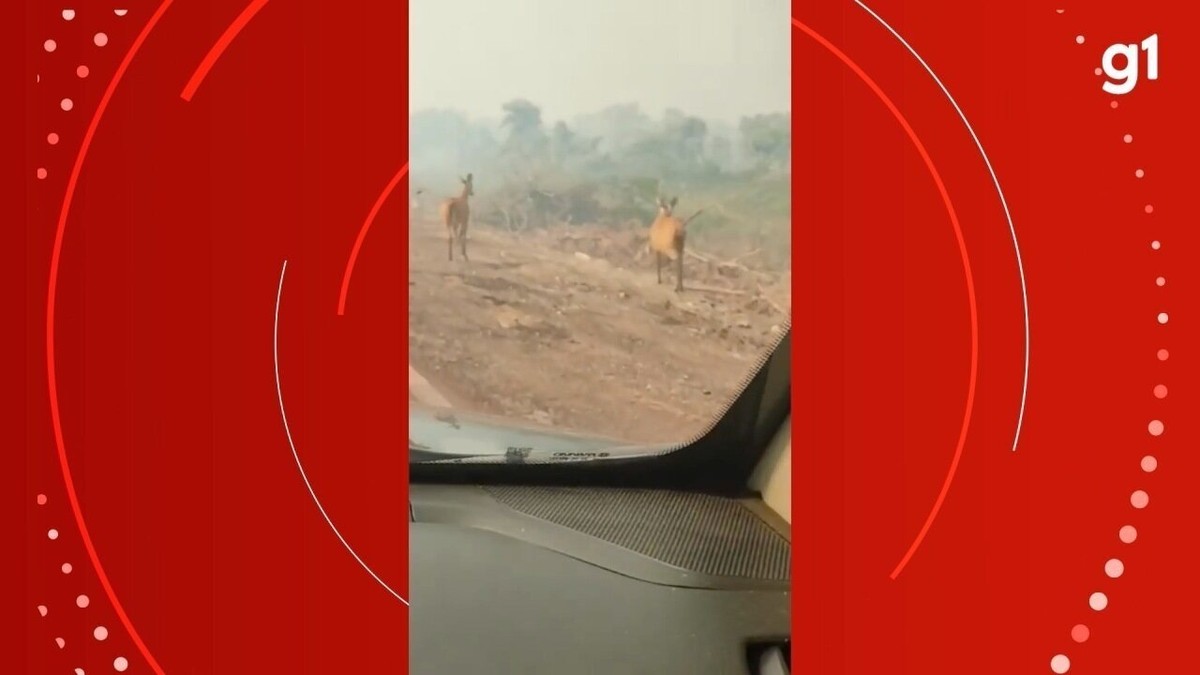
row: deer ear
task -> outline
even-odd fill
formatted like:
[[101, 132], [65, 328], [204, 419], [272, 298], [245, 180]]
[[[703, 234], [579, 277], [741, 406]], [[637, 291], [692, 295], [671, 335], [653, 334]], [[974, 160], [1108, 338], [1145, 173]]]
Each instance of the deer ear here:
[[468, 172], [466, 180], [470, 183], [473, 179], [473, 174]]
[[672, 208], [677, 204], [678, 198], [679, 197], [673, 197], [670, 201], [670, 205]]

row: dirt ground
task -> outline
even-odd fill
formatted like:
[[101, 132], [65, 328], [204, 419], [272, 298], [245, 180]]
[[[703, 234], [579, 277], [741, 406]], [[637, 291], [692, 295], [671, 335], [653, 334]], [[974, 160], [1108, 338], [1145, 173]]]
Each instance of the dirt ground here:
[[410, 364], [458, 409], [506, 418], [524, 425], [588, 433], [635, 443], [683, 442], [705, 431], [742, 386], [761, 357], [786, 327], [790, 297], [790, 272], [756, 268], [756, 252], [710, 251], [688, 243], [702, 259], [688, 255], [684, 269], [685, 293], [674, 293], [674, 267], [665, 268], [662, 286], [656, 283], [654, 260], [645, 250], [645, 234], [640, 228], [618, 231], [576, 226], [513, 234], [473, 223], [469, 236], [468, 261], [448, 261], [445, 231], [435, 220], [414, 213], [410, 222]]

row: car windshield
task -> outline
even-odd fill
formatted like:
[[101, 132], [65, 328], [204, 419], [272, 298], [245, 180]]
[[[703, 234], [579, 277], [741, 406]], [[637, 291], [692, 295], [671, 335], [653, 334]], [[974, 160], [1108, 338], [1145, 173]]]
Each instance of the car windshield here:
[[653, 21], [640, 0], [616, 0], [595, 4], [527, 0], [528, 11], [488, 0], [411, 3], [410, 84], [409, 263], [410, 444], [414, 461], [436, 461], [450, 455], [474, 458], [548, 449], [568, 455], [680, 447], [704, 433], [719, 419], [786, 333], [790, 324], [790, 37], [787, 3], [706, 2]]

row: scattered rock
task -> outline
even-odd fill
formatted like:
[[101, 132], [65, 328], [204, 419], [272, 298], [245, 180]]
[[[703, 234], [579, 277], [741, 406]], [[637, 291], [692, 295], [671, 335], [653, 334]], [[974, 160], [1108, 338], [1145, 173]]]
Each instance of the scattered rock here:
[[496, 319], [498, 323], [502, 328], [509, 329], [516, 327], [520, 325], [521, 316], [519, 312], [508, 307], [503, 307], [496, 312]]

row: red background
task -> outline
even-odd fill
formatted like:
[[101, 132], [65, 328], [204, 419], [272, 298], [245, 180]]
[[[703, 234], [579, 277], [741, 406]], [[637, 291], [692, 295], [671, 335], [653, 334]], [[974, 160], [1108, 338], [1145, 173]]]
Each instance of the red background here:
[[[1072, 673], [1176, 672], [1194, 658], [1191, 630], [1200, 593], [1191, 552], [1197, 504], [1194, 424], [1197, 332], [1194, 229], [1185, 221], [1195, 143], [1189, 99], [1197, 60], [1184, 3], [1049, 2], [963, 3], [880, 0], [868, 3], [922, 55], [958, 100], [988, 152], [1011, 208], [1025, 264], [1031, 335], [1028, 405], [1018, 450], [1011, 451], [1021, 389], [1023, 346], [1020, 285], [1010, 232], [990, 177], [964, 125], [927, 72], [883, 26], [852, 2], [794, 2], [794, 15], [854, 59], [895, 102], [920, 137], [941, 173], [963, 226], [979, 300], [979, 376], [976, 404], [960, 469], [927, 539], [895, 582], [889, 576], [927, 515], [950, 465], [966, 400], [970, 328], [962, 263], [946, 211], [920, 156], [886, 108], [849, 68], [798, 29], [794, 35], [796, 336], [795, 589], [795, 670], [804, 673], [1049, 673], [1052, 655], [1068, 654]], [[1109, 43], [1138, 42], [1157, 31], [1160, 39], [1160, 80], [1142, 81], [1113, 108], [1094, 71]], [[1126, 563], [1123, 577], [1108, 579], [1103, 565], [1112, 556]], [[1150, 493], [1149, 508], [1135, 511], [1128, 498], [1138, 488]], [[1110, 605], [1100, 613], [1088, 608], [1088, 596], [1105, 591]], [[1139, 529], [1134, 545], [1120, 543], [1117, 530], [1128, 523]], [[1069, 631], [1080, 622], [1092, 631], [1086, 644], [1073, 643]], [[1158, 471], [1145, 475], [1138, 464], [1148, 452], [1159, 458]], [[1146, 430], [1151, 419], [1164, 420], [1167, 433], [1154, 439]], [[1170, 389], [1164, 401], [1151, 394], [1158, 383]], [[1159, 311], [1171, 313], [1166, 327], [1155, 323]], [[1158, 348], [1170, 349], [1169, 361], [1156, 360]]]
[[[304, 486], [286, 439], [276, 395], [272, 354], [273, 315], [281, 266], [288, 259], [280, 322], [280, 368], [289, 421], [300, 457], [322, 503], [355, 551], [397, 592], [407, 594], [404, 223], [403, 184], [379, 214], [356, 265], [345, 316], [336, 316], [337, 298], [350, 249], [373, 202], [406, 159], [407, 7], [397, 2], [269, 2], [236, 37], [188, 103], [179, 95], [201, 60], [249, 0], [175, 1], [149, 34], [110, 101], [83, 168], [65, 232], [56, 316], [58, 388], [68, 458], [91, 535], [118, 597], [158, 663], [169, 673], [402, 671], [407, 663], [407, 609], [366, 573], [331, 533]], [[25, 672], [111, 672], [115, 656], [130, 658], [130, 672], [151, 672], [120, 625], [91, 569], [68, 508], [46, 403], [45, 307], [51, 245], [68, 175], [88, 122], [118, 64], [158, 4], [130, 1], [128, 16], [116, 18], [109, 3], [75, 2], [76, 19], [65, 22], [56, 3], [30, 3], [26, 38], [29, 92], [27, 287], [27, 428], [28, 580], [23, 600], [29, 623]], [[104, 643], [90, 637], [95, 624], [111, 630]], [[92, 599], [86, 611], [74, 606], [79, 592]], [[72, 112], [58, 108], [63, 95], [75, 99]], [[98, 30], [110, 38], [102, 49], [91, 40]], [[42, 50], [45, 37], [59, 44], [52, 54]], [[75, 76], [80, 62], [91, 69], [86, 80]], [[48, 179], [36, 180], [35, 166], [48, 167]], [[59, 145], [46, 145], [48, 132], [60, 134]], [[63, 533], [55, 542], [46, 538], [50, 526]]]
[[[969, 329], [963, 272], [950, 224], [925, 166], [887, 109], [844, 64], [800, 31], [794, 31], [796, 342], [795, 633], [798, 673], [1048, 672], [1052, 654], [1069, 654], [1073, 673], [1177, 672], [1190, 657], [1190, 621], [1199, 600], [1188, 538], [1197, 509], [1194, 408], [1197, 282], [1187, 274], [1197, 241], [1184, 219], [1194, 142], [1188, 84], [1197, 64], [1184, 3], [958, 3], [881, 0], [870, 4], [919, 50], [962, 105], [989, 153], [1011, 206], [1025, 264], [1032, 342], [1028, 405], [1019, 449], [1011, 453], [1023, 365], [1020, 289], [1010, 235], [988, 173], [964, 126], [927, 73], [882, 26], [850, 1], [795, 3], [793, 14], [856, 60], [899, 106], [934, 158], [962, 222], [979, 297], [980, 363], [977, 402], [959, 472], [929, 536], [897, 581], [888, 577], [924, 520], [949, 467], [966, 396]], [[407, 593], [402, 365], [406, 360], [402, 199], [386, 201], [357, 261], [345, 317], [334, 314], [345, 261], [369, 208], [406, 157], [406, 6], [401, 3], [268, 3], [229, 47], [189, 103], [178, 95], [209, 48], [247, 4], [247, 0], [175, 1], [134, 59], [97, 130], [66, 226], [57, 309], [58, 387], [68, 459], [93, 539], [118, 596], [153, 654], [167, 672], [404, 672], [408, 611], [362, 570], [332, 534], [303, 486], [284, 435], [275, 394], [270, 333], [280, 266], [289, 260], [280, 325], [282, 387], [297, 448], [323, 504], [355, 550], [397, 591]], [[29, 1], [24, 8], [26, 94], [24, 276], [24, 426], [9, 425], [24, 453], [24, 647], [8, 666], [26, 672], [105, 672], [118, 654], [148, 673], [90, 570], [66, 500], [46, 401], [45, 308], [50, 251], [68, 173], [88, 121], [117, 64], [157, 4], [136, 0], [119, 20], [103, 2], [73, 2], [78, 18], [64, 23], [57, 5]], [[1110, 42], [1137, 42], [1156, 31], [1161, 39], [1161, 80], [1142, 83], [1113, 110], [1092, 71]], [[1106, 579], [1102, 563], [1113, 556], [1127, 564], [1121, 579]], [[1138, 512], [1128, 504], [1131, 490], [1147, 489], [1151, 506]], [[1100, 589], [1111, 599], [1103, 613], [1089, 610], [1086, 597]], [[1076, 622], [1090, 626], [1091, 639], [1079, 646], [1068, 636]], [[1127, 523], [1139, 528], [1137, 543], [1121, 544], [1116, 531]], [[1166, 435], [1153, 439], [1146, 431], [1150, 419], [1166, 421]], [[1161, 462], [1153, 475], [1137, 468], [1146, 452]], [[95, 624], [111, 629], [104, 643], [89, 637]], [[103, 49], [89, 41], [101, 29], [111, 38]], [[79, 62], [92, 69], [86, 81], [72, 75]], [[79, 592], [92, 598], [86, 611], [73, 606]], [[1165, 401], [1150, 394], [1156, 383], [1169, 386]]]

